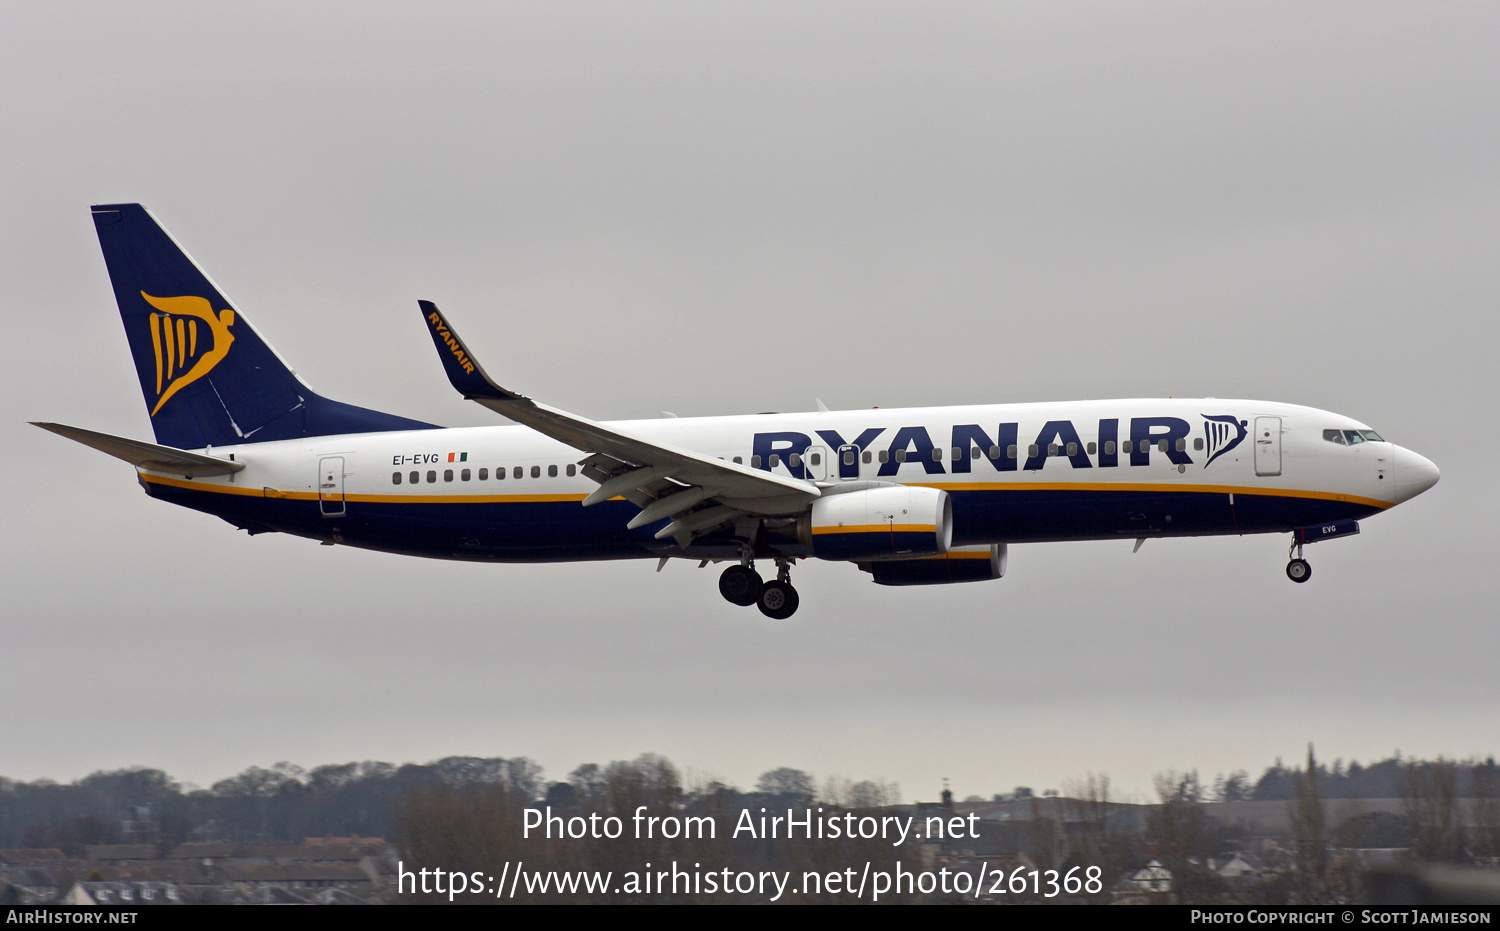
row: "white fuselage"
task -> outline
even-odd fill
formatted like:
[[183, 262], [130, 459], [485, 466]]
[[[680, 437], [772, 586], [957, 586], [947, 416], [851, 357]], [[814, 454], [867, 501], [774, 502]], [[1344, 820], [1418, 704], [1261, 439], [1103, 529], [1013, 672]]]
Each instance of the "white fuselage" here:
[[[942, 488], [953, 497], [955, 545], [1062, 539], [1282, 531], [1317, 521], [1368, 516], [1414, 495], [1437, 479], [1429, 461], [1386, 441], [1333, 442], [1326, 431], [1370, 431], [1366, 425], [1330, 412], [1273, 402], [1206, 399], [1136, 399], [644, 420], [609, 424], [622, 432], [816, 483], [828, 493], [850, 482], [881, 482]], [[242, 461], [245, 470], [231, 476], [185, 479], [142, 472], [149, 489], [206, 511], [233, 497], [245, 525], [424, 555], [520, 560], [668, 554], [674, 548], [643, 531], [627, 534], [623, 525], [636, 508], [581, 508], [580, 503], [598, 485], [576, 469], [582, 453], [523, 426], [495, 426], [329, 436], [213, 449], [213, 455]], [[601, 527], [599, 512], [610, 515], [618, 530]]]

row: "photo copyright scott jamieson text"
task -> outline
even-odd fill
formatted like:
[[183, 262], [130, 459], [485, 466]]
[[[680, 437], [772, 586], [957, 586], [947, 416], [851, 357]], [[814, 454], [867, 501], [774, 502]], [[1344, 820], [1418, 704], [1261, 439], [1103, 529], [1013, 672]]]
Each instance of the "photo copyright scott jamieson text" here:
[[[1008, 871], [977, 864], [966, 869], [913, 870], [902, 863], [878, 865], [869, 861], [830, 870], [746, 870], [673, 860], [624, 871], [528, 869], [524, 860], [496, 864], [493, 871], [465, 872], [398, 864], [398, 893], [457, 897], [489, 896], [506, 900], [541, 895], [706, 895], [739, 894], [777, 901], [787, 895], [848, 895], [873, 901], [895, 896], [921, 894], [957, 895], [978, 898], [1025, 894], [1045, 897], [1089, 895], [1103, 891], [1102, 869], [1094, 865], [1061, 871], [1018, 868]], [[525, 809], [522, 839], [565, 840], [615, 840], [733, 839], [767, 841], [885, 841], [895, 848], [929, 839], [978, 839], [976, 815], [927, 817], [826, 812], [822, 809], [785, 809], [785, 813], [744, 811], [723, 827], [714, 816], [649, 815], [642, 805], [630, 819], [595, 814], [563, 817], [548, 809]]]
[[1494, 911], [1487, 909], [1469, 910], [1431, 907], [1403, 908], [1396, 907], [1378, 908], [1359, 907], [1327, 910], [1307, 909], [1259, 909], [1253, 908], [1191, 909], [1188, 916], [1190, 924], [1222, 925], [1235, 924], [1277, 925], [1284, 924], [1315, 925], [1396, 925], [1461, 924], [1491, 925]]

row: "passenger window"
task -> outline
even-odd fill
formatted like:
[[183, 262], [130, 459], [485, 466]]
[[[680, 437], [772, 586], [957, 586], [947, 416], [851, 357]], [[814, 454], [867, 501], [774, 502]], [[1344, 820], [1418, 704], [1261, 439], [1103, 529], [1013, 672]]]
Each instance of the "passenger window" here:
[[450, 470], [444, 470], [443, 477], [444, 482], [452, 482], [454, 478], [453, 470], [449, 469]]
[[1178, 438], [1175, 442], [1175, 449], [1180, 452], [1185, 451], [1186, 447], [1186, 442], [1185, 438]]
[[1059, 444], [1048, 444], [1047, 449], [1047, 455], [1050, 457], [1058, 456], [1060, 449]]
[[801, 459], [800, 454], [794, 452], [788, 455], [788, 463], [790, 467], [795, 468], [800, 467], [801, 463]]
[[1093, 440], [1087, 443], [1087, 448], [1086, 450], [1089, 455], [1094, 455], [1097, 449], [1096, 444]]
[[558, 473], [558, 467], [554, 464], [548, 466], [548, 477], [557, 477]]
[[743, 464], [741, 456], [734, 456], [732, 461], [736, 464]]
[[866, 449], [862, 454], [862, 459], [863, 463], [867, 464], [871, 463], [872, 459], [872, 453]]
[[1165, 438], [1158, 441], [1158, 451], [1165, 454], [1168, 450], [1168, 442]]
[[761, 468], [761, 457], [757, 455], [752, 455], [751, 460], [751, 468]]
[[768, 456], [769, 467], [773, 469], [779, 466], [780, 462], [779, 454], [772, 453]]
[[1028, 457], [1035, 457], [1039, 455], [1040, 449], [1037, 444], [1029, 444], [1028, 449]]
[[1121, 451], [1128, 454], [1133, 452], [1133, 442], [1130, 440], [1121, 441]]
[[400, 485], [402, 482], [402, 476], [400, 472], [394, 472], [393, 475], [393, 485]]
[[411, 471], [408, 477], [410, 483], [415, 484], [419, 483], [420, 475], [418, 471]]
[[437, 475], [436, 471], [430, 470], [427, 473], [427, 483], [435, 483], [437, 480]]
[[889, 456], [889, 450], [880, 450], [878, 454], [879, 462], [884, 463], [888, 462]]
[[1104, 451], [1106, 455], [1116, 455], [1116, 442], [1112, 440], [1110, 441], [1106, 441], [1104, 445]]
[[576, 464], [568, 464], [566, 468], [566, 472], [567, 476], [571, 477], [575, 476], [577, 467]]
[[1018, 452], [1018, 447], [1015, 443], [1008, 446], [1008, 451], [1007, 458], [1012, 459], [1017, 458]]
[[906, 460], [906, 450], [902, 449], [895, 452], [895, 460], [899, 463], [904, 463]]
[[931, 453], [931, 457], [932, 461], [941, 461], [943, 457], [943, 452], [941, 448], [934, 448]]
[[495, 469], [495, 478], [497, 481], [506, 479], [507, 471], [504, 467], [502, 467]]
[[1194, 451], [1201, 451], [1204, 447], [1204, 442], [1203, 438], [1199, 437], [1194, 439]]
[[842, 455], [843, 465], [855, 465], [855, 456], [853, 450], [845, 450]]
[[811, 465], [816, 466], [821, 465], [821, 453], [814, 452], [809, 455], [809, 461]]
[[531, 478], [539, 478], [541, 473], [541, 469], [539, 465], [533, 465], [530, 469], [530, 474]]
[[481, 481], [487, 481], [489, 476], [488, 475], [488, 468], [482, 468], [478, 470], [478, 479]]
[[1071, 442], [1067, 444], [1066, 451], [1067, 455], [1070, 457], [1077, 455], [1078, 448], [1076, 443]]
[[460, 473], [460, 479], [465, 482], [470, 481], [471, 477], [471, 471], [468, 469], [463, 469]]
[[513, 469], [513, 478], [517, 479], [521, 479], [523, 477], [524, 473], [523, 467], [519, 466], [515, 466]]
[[951, 448], [951, 458], [956, 461], [964, 456], [964, 452], [962, 448], [956, 446]]
[[992, 445], [988, 451], [988, 457], [992, 460], [998, 460], [1000, 457], [1000, 447]]

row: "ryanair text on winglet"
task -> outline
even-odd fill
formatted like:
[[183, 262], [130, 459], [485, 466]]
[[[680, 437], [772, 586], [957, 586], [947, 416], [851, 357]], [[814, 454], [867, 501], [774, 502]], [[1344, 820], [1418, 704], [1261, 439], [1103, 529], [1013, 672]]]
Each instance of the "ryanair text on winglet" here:
[[469, 374], [474, 373], [474, 366], [461, 345], [438, 313], [434, 311], [428, 314], [428, 319], [441, 339], [449, 348], [458, 364]]

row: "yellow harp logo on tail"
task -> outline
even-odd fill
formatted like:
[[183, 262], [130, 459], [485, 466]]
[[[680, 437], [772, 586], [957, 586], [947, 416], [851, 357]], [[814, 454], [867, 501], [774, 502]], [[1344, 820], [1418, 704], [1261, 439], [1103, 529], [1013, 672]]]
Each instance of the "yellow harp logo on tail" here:
[[229, 331], [234, 322], [234, 311], [229, 309], [214, 312], [209, 301], [199, 296], [155, 297], [141, 291], [141, 296], [161, 313], [151, 313], [149, 320], [155, 363], [157, 401], [151, 411], [153, 417], [177, 391], [207, 374], [226, 356], [234, 337]]

